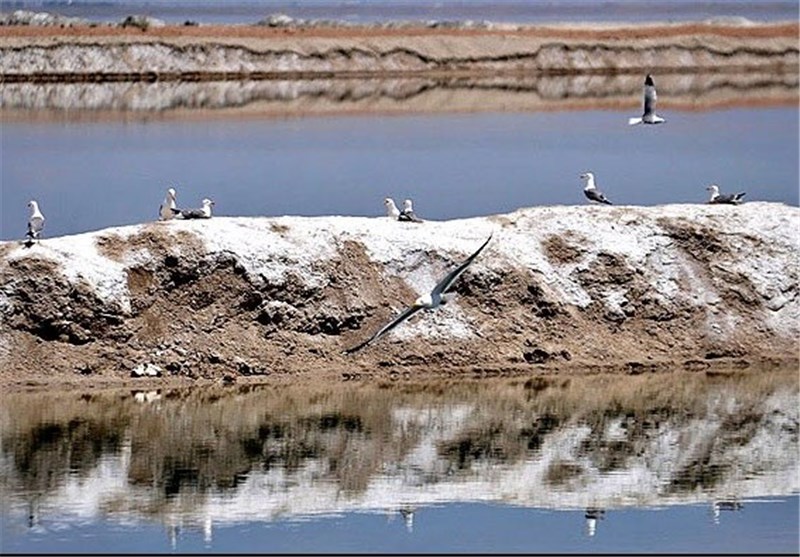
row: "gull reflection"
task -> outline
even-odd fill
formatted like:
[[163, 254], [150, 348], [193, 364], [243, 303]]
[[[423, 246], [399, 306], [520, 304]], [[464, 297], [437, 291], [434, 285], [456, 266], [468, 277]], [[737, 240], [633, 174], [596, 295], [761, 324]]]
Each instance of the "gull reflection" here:
[[603, 519], [605, 514], [605, 510], [603, 509], [592, 507], [588, 507], [585, 512], [586, 526], [586, 532], [589, 537], [595, 536], [596, 532], [597, 525], [597, 521]]
[[406, 528], [409, 533], [413, 532], [413, 527], [415, 508], [409, 506], [405, 506], [401, 508], [400, 507], [399, 512], [403, 518]]
[[210, 546], [213, 539], [213, 521], [210, 516], [206, 516], [203, 526], [204, 541], [206, 545], [206, 548]]
[[172, 550], [175, 551], [177, 547], [177, 542], [180, 531], [180, 527], [174, 522], [170, 522], [167, 527], [170, 544]]
[[714, 524], [720, 524], [720, 516], [722, 511], [730, 511], [730, 512], [742, 510], [743, 504], [734, 498], [730, 499], [726, 499], [714, 501], [712, 505], [713, 520]]

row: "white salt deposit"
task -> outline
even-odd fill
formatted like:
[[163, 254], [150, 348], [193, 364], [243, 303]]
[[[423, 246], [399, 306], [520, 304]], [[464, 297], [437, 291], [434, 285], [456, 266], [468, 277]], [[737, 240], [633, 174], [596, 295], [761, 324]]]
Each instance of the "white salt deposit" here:
[[[418, 224], [398, 222], [381, 217], [217, 217], [202, 221], [173, 221], [159, 225], [173, 234], [183, 230], [199, 237], [212, 260], [218, 256], [234, 256], [253, 280], [280, 284], [291, 274], [315, 288], [329, 283], [324, 263], [338, 256], [338, 250], [349, 240], [362, 243], [369, 258], [384, 268], [386, 274], [404, 280], [418, 295], [427, 293], [446, 273], [472, 253], [493, 232], [493, 240], [470, 268], [470, 274], [504, 270], [528, 271], [544, 282], [558, 301], [584, 309], [594, 301], [585, 288], [586, 273], [603, 252], [641, 276], [656, 297], [668, 305], [680, 302], [707, 309], [709, 335], [725, 335], [738, 325], [735, 309], [725, 306], [720, 289], [733, 287], [718, 277], [711, 280], [708, 270], [674, 240], [662, 225], [704, 227], [718, 234], [725, 250], [703, 254], [713, 267], [748, 280], [763, 308], [765, 327], [782, 336], [797, 335], [800, 328], [799, 276], [797, 255], [800, 251], [800, 210], [796, 207], [770, 203], [750, 203], [737, 207], [702, 205], [670, 205], [657, 207], [583, 206], [529, 208], [503, 215]], [[56, 262], [71, 282], [85, 281], [103, 299], [130, 311], [126, 269], [152, 260], [148, 250], [134, 247], [119, 263], [99, 253], [97, 238], [115, 235], [123, 239], [143, 231], [144, 224], [45, 240], [32, 248], [14, 247], [6, 258], [42, 257]], [[458, 297], [444, 309], [414, 320], [391, 332], [399, 339], [417, 335], [468, 338], [476, 329], [459, 307]], [[597, 295], [611, 312], [620, 312], [625, 301], [636, 304], [624, 283], [605, 285]], [[550, 237], [559, 237], [581, 253], [571, 262], [550, 261], [544, 245]], [[7, 301], [8, 284], [0, 292], [0, 310]], [[180, 241], [168, 249], [181, 255]]]

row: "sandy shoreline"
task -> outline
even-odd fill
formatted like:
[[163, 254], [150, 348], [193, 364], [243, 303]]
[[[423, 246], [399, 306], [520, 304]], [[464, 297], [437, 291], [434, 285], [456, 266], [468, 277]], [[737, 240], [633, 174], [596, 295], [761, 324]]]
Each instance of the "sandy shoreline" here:
[[234, 369], [224, 373], [196, 377], [176, 376], [148, 377], [132, 377], [128, 371], [96, 377], [79, 373], [54, 375], [30, 369], [23, 378], [14, 373], [0, 373], [0, 395], [21, 392], [38, 392], [56, 389], [63, 391], [102, 391], [122, 389], [136, 391], [195, 388], [218, 386], [293, 385], [322, 385], [335, 383], [379, 384], [388, 383], [409, 383], [456, 379], [466, 381], [478, 381], [502, 378], [612, 376], [633, 376], [643, 374], [695, 373], [715, 377], [754, 375], [799, 369], [800, 359], [792, 354], [739, 358], [666, 360], [659, 362], [629, 362], [601, 365], [517, 365], [461, 367], [435, 366], [428, 367], [420, 366], [377, 367], [373, 370], [314, 363], [310, 363], [307, 370], [276, 370], [266, 375], [254, 376], [239, 375]]

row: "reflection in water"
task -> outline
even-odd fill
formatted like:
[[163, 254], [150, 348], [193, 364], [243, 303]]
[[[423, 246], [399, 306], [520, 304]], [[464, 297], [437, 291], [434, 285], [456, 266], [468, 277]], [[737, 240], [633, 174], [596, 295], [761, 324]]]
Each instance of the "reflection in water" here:
[[[637, 74], [613, 75], [556, 75], [381, 79], [316, 79], [186, 82], [181, 81], [89, 83], [6, 83], [1, 85], [0, 108], [11, 116], [16, 111], [50, 111], [66, 115], [68, 111], [109, 111], [144, 114], [183, 110], [248, 111], [278, 114], [332, 113], [358, 111], [393, 112], [466, 112], [619, 108], [635, 105], [641, 94], [641, 76]], [[685, 109], [762, 105], [796, 105], [798, 98], [798, 75], [794, 73], [746, 73], [663, 74], [658, 77], [660, 100], [665, 107]]]
[[586, 531], [588, 536], [591, 537], [595, 536], [597, 527], [598, 520], [604, 520], [605, 510], [591, 507], [586, 509], [585, 513], [586, 525]]
[[797, 493], [798, 383], [794, 370], [722, 375], [677, 373], [652, 376], [543, 377], [474, 382], [296, 386], [273, 386], [85, 394], [24, 393], [4, 395], [0, 427], [4, 509], [9, 521], [36, 529], [45, 515], [50, 523], [105, 520], [162, 523], [174, 549], [183, 530], [199, 532], [209, 547], [217, 525], [357, 511], [382, 512], [401, 516], [409, 533], [413, 533], [415, 513], [424, 505], [476, 501], [584, 512], [587, 536], [595, 536], [606, 511], [628, 507], [700, 503], [712, 506], [716, 522], [722, 512], [741, 510], [743, 498]]
[[406, 528], [409, 533], [413, 532], [413, 526], [415, 510], [413, 507], [404, 507], [399, 510], [399, 512], [403, 518], [404, 522]]
[[720, 524], [720, 516], [722, 511], [741, 511], [745, 506], [735, 498], [734, 499], [714, 501], [712, 506], [713, 520], [715, 524]]

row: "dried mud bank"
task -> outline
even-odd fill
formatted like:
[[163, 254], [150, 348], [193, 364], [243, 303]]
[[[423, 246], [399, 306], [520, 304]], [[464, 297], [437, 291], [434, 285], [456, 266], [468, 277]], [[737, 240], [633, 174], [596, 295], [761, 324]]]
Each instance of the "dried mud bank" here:
[[[279, 378], [329, 379], [383, 377], [615, 371], [633, 373], [772, 363], [796, 365], [800, 314], [799, 280], [800, 208], [770, 203], [750, 203], [740, 207], [681, 205], [654, 207], [547, 207], [522, 209], [510, 214], [414, 225], [384, 218], [338, 217], [215, 218], [207, 222], [151, 223], [49, 239], [28, 249], [11, 242], [0, 243], [0, 376], [4, 387], [53, 383], [97, 384], [130, 381], [133, 370], [147, 364], [161, 376], [137, 381], [257, 381]], [[455, 285], [456, 300], [434, 312], [423, 312], [362, 352], [346, 357], [340, 351], [369, 336], [493, 233], [492, 243]]]
[[494, 25], [485, 29], [410, 29], [317, 27], [311, 28], [276, 28], [252, 26], [162, 27], [143, 30], [113, 27], [74, 27], [64, 28], [19, 26], [0, 28], [0, 76], [3, 81], [96, 81], [270, 79], [329, 76], [394, 77], [451, 74], [523, 73], [530, 74], [640, 73], [646, 71], [682, 73], [745, 70], [798, 73], [798, 23], [754, 24], [740, 25], [708, 22], [656, 25], [576, 26], [561, 25], [528, 27]]

